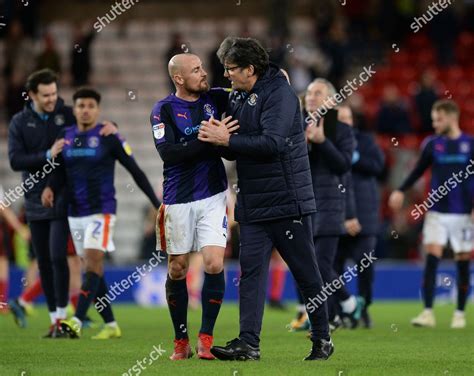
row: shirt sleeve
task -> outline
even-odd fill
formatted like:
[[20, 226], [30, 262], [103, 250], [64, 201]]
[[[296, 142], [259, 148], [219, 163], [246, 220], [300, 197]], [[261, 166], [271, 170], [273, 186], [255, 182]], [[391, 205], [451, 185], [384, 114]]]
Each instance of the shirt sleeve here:
[[412, 187], [417, 180], [422, 176], [428, 167], [432, 164], [433, 158], [433, 143], [431, 139], [427, 141], [423, 149], [421, 155], [416, 164], [415, 167], [402, 184], [398, 189], [402, 191], [405, 191]]
[[8, 139], [8, 151], [11, 168], [15, 171], [22, 171], [38, 169], [42, 167], [47, 160], [47, 150], [31, 153], [26, 150], [22, 137], [19, 131], [19, 124], [18, 120], [14, 118], [9, 126]]
[[372, 176], [379, 176], [383, 171], [385, 164], [385, 157], [383, 152], [377, 144], [372, 136], [367, 137], [367, 148], [360, 151], [359, 157], [358, 161], [354, 163], [352, 167], [353, 171], [364, 174]]
[[227, 109], [230, 95], [232, 91], [232, 89], [222, 88], [212, 88], [211, 91], [212, 98], [213, 98], [219, 114], [221, 115], [226, 114]]
[[58, 165], [50, 174], [47, 180], [46, 186], [50, 187], [55, 193], [61, 190], [67, 183], [67, 175], [65, 167], [64, 159], [62, 155], [63, 154], [59, 154], [56, 161]]
[[357, 218], [357, 212], [355, 200], [354, 186], [353, 183], [352, 174], [350, 171], [343, 175], [343, 185], [346, 189], [345, 194], [345, 206], [346, 204], [345, 216], [346, 220]]
[[174, 123], [171, 117], [166, 110], [166, 106], [159, 106], [158, 109], [154, 109], [150, 116], [150, 121], [152, 128], [153, 136], [156, 148], [164, 163], [169, 165], [173, 165], [192, 160], [196, 157], [205, 153], [215, 153], [212, 146], [197, 139], [184, 142], [180, 142], [176, 133]]
[[326, 138], [325, 141], [319, 144], [312, 143], [312, 155], [320, 155], [332, 172], [339, 175], [343, 174], [351, 169], [353, 153], [355, 145], [355, 141], [352, 130], [349, 126], [340, 124], [338, 122], [338, 135], [334, 144], [330, 139]]
[[130, 173], [138, 186], [148, 198], [155, 208], [159, 208], [161, 204], [156, 195], [148, 179], [145, 174], [140, 168], [133, 157], [132, 149], [128, 144], [125, 139], [118, 134], [110, 135], [105, 137], [106, 140], [111, 143], [111, 148], [114, 156]]

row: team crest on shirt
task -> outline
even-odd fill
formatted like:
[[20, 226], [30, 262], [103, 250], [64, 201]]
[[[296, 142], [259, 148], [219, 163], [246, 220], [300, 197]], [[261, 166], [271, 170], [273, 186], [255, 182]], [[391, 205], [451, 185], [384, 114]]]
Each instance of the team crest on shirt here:
[[470, 144], [467, 142], [461, 142], [459, 148], [461, 153], [469, 153], [470, 151]]
[[165, 133], [165, 127], [164, 123], [158, 123], [160, 124], [155, 124], [152, 126], [154, 138], [158, 140], [162, 139], [164, 137]]
[[258, 96], [258, 95], [254, 93], [250, 95], [248, 99], [248, 104], [251, 106], [255, 106], [257, 102]]
[[93, 136], [88, 139], [88, 146], [91, 148], [95, 148], [99, 146], [99, 138], [94, 136]]
[[60, 114], [56, 114], [58, 115], [55, 115], [54, 119], [54, 123], [58, 126], [64, 125], [65, 121], [64, 115]]
[[207, 116], [210, 117], [214, 115], [214, 111], [212, 107], [209, 103], [208, 103], [204, 105], [204, 111]]

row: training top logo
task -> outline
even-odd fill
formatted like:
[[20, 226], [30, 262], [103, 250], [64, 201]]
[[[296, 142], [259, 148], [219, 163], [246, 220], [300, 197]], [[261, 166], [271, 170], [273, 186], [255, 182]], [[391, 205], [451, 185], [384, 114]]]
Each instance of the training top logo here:
[[248, 102], [250, 106], [255, 106], [257, 102], [258, 96], [258, 95], [254, 93], [250, 95], [248, 99]]
[[54, 119], [54, 123], [58, 126], [64, 125], [65, 121], [64, 115], [60, 114], [56, 114], [58, 115], [55, 115]]

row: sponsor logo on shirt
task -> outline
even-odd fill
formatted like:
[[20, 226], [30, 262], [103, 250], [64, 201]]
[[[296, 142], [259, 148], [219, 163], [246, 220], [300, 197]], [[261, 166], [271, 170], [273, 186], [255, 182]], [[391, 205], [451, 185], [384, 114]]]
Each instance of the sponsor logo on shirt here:
[[190, 135], [198, 133], [200, 128], [200, 124], [197, 124], [199, 125], [188, 127], [187, 126], [184, 130], [184, 132], [186, 135]]

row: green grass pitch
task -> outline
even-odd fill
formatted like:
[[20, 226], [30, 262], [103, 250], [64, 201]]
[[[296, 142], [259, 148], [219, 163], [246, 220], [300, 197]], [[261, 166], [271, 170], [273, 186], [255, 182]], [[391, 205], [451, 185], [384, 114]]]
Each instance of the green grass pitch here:
[[[28, 329], [18, 329], [10, 316], [0, 316], [0, 375], [46, 375], [50, 376], [77, 375], [124, 375], [130, 370], [129, 375], [138, 375], [131, 369], [138, 361], [148, 356], [155, 346], [167, 351], [149, 365], [145, 360], [140, 375], [220, 375], [239, 376], [262, 375], [326, 375], [337, 376], [400, 375], [455, 376], [474, 375], [474, 317], [470, 316], [468, 306], [468, 327], [464, 330], [453, 330], [448, 327], [454, 307], [450, 305], [440, 305], [435, 308], [437, 327], [433, 329], [412, 328], [409, 324], [410, 318], [419, 313], [421, 304], [414, 302], [377, 302], [371, 309], [374, 322], [374, 329], [340, 330], [334, 334], [335, 352], [330, 360], [322, 362], [303, 362], [302, 358], [308, 353], [311, 344], [303, 332], [296, 333], [288, 332], [286, 326], [293, 316], [293, 310], [283, 312], [266, 309], [261, 340], [261, 360], [257, 362], [238, 362], [202, 361], [194, 357], [188, 361], [172, 362], [168, 359], [172, 352], [172, 327], [167, 309], [148, 309], [130, 305], [115, 305], [115, 314], [123, 332], [122, 339], [103, 341], [94, 341], [89, 338], [97, 332], [97, 328], [86, 329], [81, 340], [48, 340], [40, 339], [48, 325], [48, 317], [44, 306], [37, 308], [37, 316], [28, 319]], [[215, 330], [215, 344], [221, 345], [238, 335], [238, 306], [231, 304], [223, 305]], [[189, 313], [189, 334], [194, 348], [200, 321], [200, 310]], [[99, 317], [94, 311], [92, 317], [99, 323]]]

